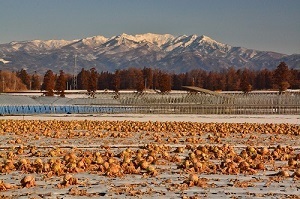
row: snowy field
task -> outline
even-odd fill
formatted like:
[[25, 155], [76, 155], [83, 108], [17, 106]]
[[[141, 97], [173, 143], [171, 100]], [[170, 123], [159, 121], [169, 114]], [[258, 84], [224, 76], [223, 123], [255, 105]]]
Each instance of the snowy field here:
[[272, 123], [276, 124], [281, 123], [296, 124], [300, 124], [300, 115], [198, 115], [186, 114], [188, 115], [181, 114], [177, 115], [173, 114], [169, 115], [170, 114], [92, 114], [84, 114], [76, 115], [72, 114], [68, 115], [57, 114], [57, 115], [46, 114], [44, 115], [40, 115], [18, 116], [0, 116], [0, 119], [29, 120], [66, 120], [64, 121], [73, 120], [106, 120], [111, 121], [118, 120], [122, 121], [126, 120], [146, 122], [147, 121], [159, 121], [163, 122], [168, 121], [174, 121], [197, 122], [201, 122], [236, 123]]
[[169, 121], [174, 121], [197, 122], [203, 122], [234, 123], [274, 123], [278, 124], [279, 123], [300, 124], [300, 115], [209, 115], [200, 115], [186, 114], [188, 115], [180, 114], [177, 115], [173, 114], [172, 115], [166, 114], [92, 114], [94, 115], [88, 114], [77, 115], [71, 114], [68, 115], [62, 114], [53, 115], [49, 114], [43, 115], [21, 116], [0, 116], [0, 119], [10, 119], [23, 120], [21, 119], [30, 120], [67, 120], [105, 120], [112, 121], [117, 120], [122, 121], [126, 120], [137, 121], [162, 121], [160, 122]]
[[[0, 116], [0, 198], [133, 198], [274, 198], [299, 198], [300, 192], [300, 116], [296, 115], [152, 115], [130, 114], [71, 115]], [[26, 175], [29, 181], [24, 182]]]

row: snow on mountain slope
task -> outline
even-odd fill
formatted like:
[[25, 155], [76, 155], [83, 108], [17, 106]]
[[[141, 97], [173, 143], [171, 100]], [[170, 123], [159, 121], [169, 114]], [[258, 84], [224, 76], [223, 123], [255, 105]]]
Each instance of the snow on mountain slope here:
[[7, 49], [5, 50], [10, 51], [17, 51], [21, 50], [30, 51], [49, 50], [51, 50], [61, 48], [74, 42], [75, 42], [75, 40], [71, 41], [61, 40], [34, 40], [30, 41], [15, 42], [11, 42], [8, 44], [3, 44], [5, 45]]
[[69, 44], [75, 41], [58, 40], [48, 40], [44, 41], [40, 40], [33, 40], [31, 43], [37, 47], [41, 49], [51, 50], [52, 49], [60, 48]]
[[191, 50], [195, 50], [195, 49], [203, 51], [206, 53], [211, 53], [215, 50], [220, 50], [226, 52], [231, 49], [231, 46], [227, 45], [228, 44], [223, 44], [214, 40], [207, 36], [203, 35], [202, 36], [192, 35], [188, 36], [184, 35], [176, 38], [167, 46], [165, 48], [166, 51], [177, 51], [181, 52], [183, 49], [187, 50], [187, 49]]
[[1, 62], [4, 64], [6, 64], [10, 62], [11, 61], [7, 61], [3, 59], [0, 59], [0, 63]]
[[82, 38], [82, 43], [89, 46], [98, 46], [108, 41], [108, 38], [107, 38], [103, 36], [99, 35], [97, 36], [90, 37], [83, 39]]
[[[261, 68], [275, 68], [281, 61], [285, 61], [291, 68], [300, 68], [300, 55], [296, 55], [290, 56], [278, 53], [265, 51], [261, 51], [239, 47], [234, 47], [214, 40], [208, 36], [186, 35], [175, 36], [168, 34], [157, 34], [151, 33], [131, 35], [123, 33], [119, 35], [108, 38], [101, 35], [75, 40], [68, 41], [64, 40], [38, 40], [17, 42], [13, 42], [6, 44], [0, 44], [0, 63], [4, 68], [13, 66], [15, 70], [27, 67], [29, 71], [41, 70], [41, 74], [49, 68], [57, 72], [61, 69], [67, 72], [72, 72], [72, 67], [74, 63], [74, 54], [77, 53], [77, 66], [80, 68], [86, 68], [95, 67], [100, 70], [113, 71], [117, 69], [129, 67], [151, 67], [176, 72], [185, 72], [193, 69], [214, 70], [221, 70], [233, 66], [239, 68], [246, 67], [257, 70]], [[10, 62], [5, 61], [10, 59]]]
[[123, 45], [129, 48], [133, 48], [136, 47], [139, 42], [134, 39], [136, 38], [131, 35], [128, 35], [124, 33], [123, 34], [115, 36], [114, 36], [107, 41], [104, 45], [107, 47], [114, 47], [118, 46]]
[[167, 43], [171, 41], [175, 38], [173, 35], [167, 34], [160, 35], [160, 34], [147, 33], [145, 34], [138, 34], [134, 36], [136, 40], [136, 41], [143, 42], [148, 42], [157, 46], [160, 47]]
[[154, 45], [158, 47], [160, 47], [171, 41], [175, 38], [173, 35], [167, 34], [162, 34], [164, 35], [150, 33], [133, 35], [129, 35], [124, 33], [123, 34], [116, 36], [110, 38], [106, 44], [107, 48], [109, 46], [114, 46], [124, 44], [128, 46], [129, 47], [136, 47], [141, 44], [144, 43], [149, 43]]

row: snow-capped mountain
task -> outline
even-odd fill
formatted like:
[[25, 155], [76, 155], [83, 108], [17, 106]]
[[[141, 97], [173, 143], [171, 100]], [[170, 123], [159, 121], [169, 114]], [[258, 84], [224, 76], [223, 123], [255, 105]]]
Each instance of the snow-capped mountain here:
[[232, 67], [241, 68], [246, 67], [257, 70], [264, 68], [274, 69], [282, 60], [286, 62], [290, 68], [300, 68], [300, 54], [288, 55], [273, 52], [253, 50], [240, 47], [234, 47], [214, 40], [207, 36], [188, 35], [175, 36], [168, 34], [157, 34], [149, 33], [145, 34], [129, 35], [125, 33], [109, 38], [100, 35], [71, 41], [61, 40], [49, 40], [45, 41], [39, 40], [16, 42], [12, 42], [7, 44], [0, 44], [0, 69], [19, 70], [26, 67], [29, 72], [36, 71], [43, 74], [48, 68], [56, 72], [63, 70], [68, 73], [74, 72], [74, 57], [76, 54], [78, 71], [82, 68], [88, 69], [94, 67], [99, 71], [108, 71], [112, 72], [115, 70], [130, 67], [150, 67], [177, 73], [182, 72], [186, 72], [193, 69], [201, 69], [209, 71], [214, 70], [220, 70]]
[[[1, 47], [1, 51], [3, 49], [8, 51], [9, 52], [19, 51], [22, 50], [27, 52], [36, 51], [44, 51], [57, 49], [67, 45], [74, 42], [75, 41], [57, 40], [48, 40], [44, 41], [40, 40], [33, 40], [31, 41], [13, 42], [12, 42], [8, 44], [0, 45]], [[2, 48], [3, 45], [4, 48]]]

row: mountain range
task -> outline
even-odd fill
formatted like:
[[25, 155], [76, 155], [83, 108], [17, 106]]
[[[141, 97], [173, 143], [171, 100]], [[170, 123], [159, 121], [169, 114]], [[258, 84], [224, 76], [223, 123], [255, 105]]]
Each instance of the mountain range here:
[[105, 71], [113, 72], [117, 69], [122, 69], [130, 67], [139, 67], [137, 68], [149, 67], [176, 73], [186, 72], [195, 69], [202, 69], [206, 71], [218, 71], [226, 69], [230, 67], [241, 68], [247, 68], [257, 70], [265, 68], [270, 69], [276, 68], [282, 61], [286, 62], [289, 68], [300, 68], [300, 54], [287, 55], [285, 54], [267, 51], [262, 51], [240, 47], [236, 47], [216, 41], [207, 36], [188, 35], [175, 36], [168, 34], [155, 34], [149, 33], [145, 34], [131, 35], [123, 34], [107, 38], [101, 35], [82, 39], [68, 41], [66, 40], [37, 40], [16, 42], [12, 42], [5, 44], [0, 44], [0, 70], [18, 70], [24, 69], [31, 73], [35, 71], [42, 74], [50, 69], [57, 73], [60, 69], [68, 73], [78, 72], [82, 68], [89, 69], [93, 67], [97, 69], [98, 72]]

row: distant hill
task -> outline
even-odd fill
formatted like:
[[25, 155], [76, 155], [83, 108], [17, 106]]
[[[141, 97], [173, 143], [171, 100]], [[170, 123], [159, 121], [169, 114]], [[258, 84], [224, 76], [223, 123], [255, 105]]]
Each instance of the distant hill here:
[[0, 44], [0, 69], [19, 70], [23, 68], [27, 69], [29, 73], [36, 71], [39, 73], [45, 73], [49, 68], [57, 73], [60, 69], [73, 74], [76, 54], [76, 64], [78, 72], [82, 68], [89, 69], [94, 67], [99, 71], [107, 71], [112, 72], [116, 70], [131, 67], [136, 67], [140, 68], [147, 67], [156, 68], [170, 72], [178, 73], [185, 72], [195, 69], [202, 69], [208, 71], [219, 71], [231, 67], [259, 70], [263, 68], [274, 69], [283, 61], [291, 68], [300, 68], [300, 54], [288, 55], [274, 52], [253, 50], [241, 47], [235, 47], [225, 44], [216, 41], [207, 36], [203, 36], [192, 35], [188, 36], [184, 35], [176, 37], [169, 34], [158, 34], [146, 33], [148, 34], [132, 35], [123, 34], [107, 38], [99, 35], [82, 39], [69, 41], [63, 40], [49, 40], [45, 41], [39, 40], [17, 42], [13, 42], [5, 44]]

